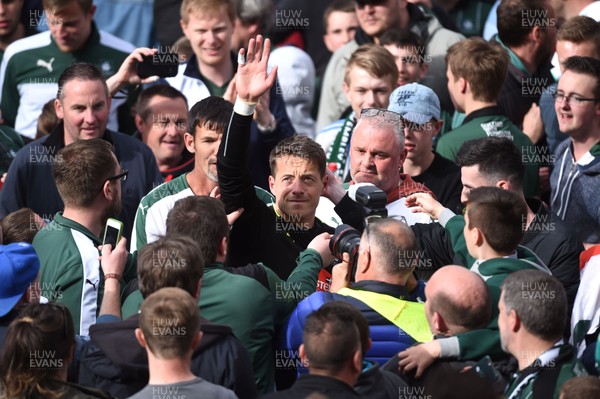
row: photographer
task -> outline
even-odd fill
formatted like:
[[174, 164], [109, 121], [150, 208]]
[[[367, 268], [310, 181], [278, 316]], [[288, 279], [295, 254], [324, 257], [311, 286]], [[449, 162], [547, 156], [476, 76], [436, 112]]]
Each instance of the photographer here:
[[355, 283], [349, 283], [352, 272], [349, 264], [350, 257], [344, 253], [344, 262], [334, 267], [331, 292], [316, 292], [301, 302], [291, 316], [286, 327], [285, 338], [286, 347], [292, 351], [297, 350], [302, 340], [302, 331], [308, 314], [320, 308], [324, 303], [336, 300], [348, 302], [358, 308], [368, 320], [372, 337], [374, 341], [371, 349], [366, 355], [366, 359], [383, 363], [395, 355], [395, 348], [406, 348], [417, 342], [431, 338], [423, 304], [416, 301], [424, 299], [424, 282], [416, 282], [410, 277], [418, 262], [415, 236], [406, 224], [394, 219], [377, 219], [368, 224], [361, 238], [355, 274]]

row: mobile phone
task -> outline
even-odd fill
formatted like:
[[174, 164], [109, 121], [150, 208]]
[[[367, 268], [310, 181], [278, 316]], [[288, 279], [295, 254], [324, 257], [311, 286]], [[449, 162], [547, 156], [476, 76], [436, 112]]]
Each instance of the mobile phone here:
[[177, 76], [179, 64], [179, 57], [177, 53], [158, 53], [153, 55], [143, 55], [143, 62], [138, 62], [137, 69], [137, 73], [140, 78], [143, 79], [153, 76], [166, 77], [172, 77]]
[[103, 241], [103, 245], [111, 244], [113, 251], [122, 236], [123, 223], [117, 219], [109, 218], [106, 223]]
[[474, 372], [478, 374], [480, 377], [485, 379], [491, 382], [495, 382], [500, 377], [494, 367], [490, 357], [485, 355], [480, 361], [476, 363], [473, 367]]

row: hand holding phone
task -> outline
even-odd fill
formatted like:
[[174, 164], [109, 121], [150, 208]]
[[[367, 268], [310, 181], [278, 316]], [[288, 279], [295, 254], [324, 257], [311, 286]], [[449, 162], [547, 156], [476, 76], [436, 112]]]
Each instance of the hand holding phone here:
[[104, 234], [103, 243], [102, 245], [111, 244], [113, 251], [120, 240], [122, 236], [123, 227], [123, 223], [117, 219], [109, 218], [106, 223]]
[[139, 78], [144, 79], [152, 76], [167, 77], [172, 77], [177, 76], [179, 64], [179, 56], [175, 53], [156, 53], [158, 54], [146, 55], [142, 55], [143, 61], [138, 63], [137, 72]]

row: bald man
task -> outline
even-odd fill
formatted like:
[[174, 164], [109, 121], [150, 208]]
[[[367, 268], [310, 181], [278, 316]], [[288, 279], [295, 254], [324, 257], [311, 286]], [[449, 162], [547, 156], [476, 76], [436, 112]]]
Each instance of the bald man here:
[[427, 318], [432, 334], [436, 337], [446, 337], [485, 327], [489, 322], [491, 315], [491, 303], [487, 288], [482, 278], [475, 273], [461, 266], [451, 265], [437, 270], [432, 276], [425, 288], [426, 299], [425, 308]]
[[[492, 306], [487, 287], [483, 279], [475, 273], [461, 266], [449, 265], [438, 269], [431, 277], [425, 288], [426, 301], [425, 306], [426, 317], [433, 335], [437, 338], [447, 337], [477, 329], [484, 328], [488, 325], [492, 312]], [[412, 374], [402, 374], [398, 369], [398, 356], [394, 356], [382, 369], [399, 373], [407, 382], [411, 386], [424, 386], [429, 382], [434, 382], [443, 375], [474, 365], [474, 361], [453, 361], [440, 359], [430, 366], [425, 372], [422, 378], [416, 379], [412, 378]]]

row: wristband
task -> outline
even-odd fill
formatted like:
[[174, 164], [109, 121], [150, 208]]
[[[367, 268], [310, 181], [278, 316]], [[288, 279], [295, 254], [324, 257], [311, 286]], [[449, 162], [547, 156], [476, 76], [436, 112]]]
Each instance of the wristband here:
[[121, 275], [120, 275], [116, 273], [108, 273], [104, 275], [104, 281], [111, 278], [117, 279], [120, 283], [122, 283], [124, 282]]

